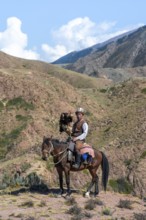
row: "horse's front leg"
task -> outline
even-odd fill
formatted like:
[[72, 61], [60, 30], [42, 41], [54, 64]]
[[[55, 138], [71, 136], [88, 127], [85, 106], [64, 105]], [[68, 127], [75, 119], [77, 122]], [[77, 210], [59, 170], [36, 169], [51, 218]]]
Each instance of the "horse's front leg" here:
[[95, 181], [95, 192], [94, 196], [96, 197], [99, 193], [98, 183], [99, 179], [97, 175], [96, 174]]
[[67, 189], [67, 195], [70, 195], [71, 194], [70, 183], [70, 171], [68, 170], [63, 171], [65, 172], [66, 181]]
[[61, 167], [57, 167], [57, 171], [59, 176], [59, 180], [60, 190], [59, 194], [63, 195], [62, 194], [64, 193], [63, 184], [63, 173], [62, 169], [59, 168]]

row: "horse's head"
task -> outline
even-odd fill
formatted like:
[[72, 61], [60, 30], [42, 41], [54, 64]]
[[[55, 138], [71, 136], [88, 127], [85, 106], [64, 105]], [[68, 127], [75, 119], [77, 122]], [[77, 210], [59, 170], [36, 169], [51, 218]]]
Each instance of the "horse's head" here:
[[52, 137], [49, 138], [44, 136], [42, 146], [42, 158], [43, 160], [47, 160], [48, 156], [52, 153], [53, 149], [53, 145], [51, 141], [52, 139]]
[[60, 117], [59, 124], [60, 125], [59, 130], [61, 133], [64, 132], [65, 132], [69, 135], [70, 135], [72, 131], [72, 127], [73, 117], [71, 113], [62, 113]]

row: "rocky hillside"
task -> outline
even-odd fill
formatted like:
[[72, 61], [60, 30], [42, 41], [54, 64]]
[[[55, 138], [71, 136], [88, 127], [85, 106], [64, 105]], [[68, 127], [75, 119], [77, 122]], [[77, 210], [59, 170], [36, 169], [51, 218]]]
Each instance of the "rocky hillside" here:
[[[144, 78], [124, 81], [126, 82], [112, 85], [110, 80], [93, 78], [60, 68], [53, 65], [37, 61], [31, 61], [20, 59], [1, 53], [0, 58], [1, 67], [0, 72], [0, 157], [1, 161], [0, 170], [0, 189], [7, 189], [8, 186], [14, 187], [14, 185], [25, 185], [24, 179], [30, 175], [35, 173], [35, 181], [39, 177], [48, 187], [58, 187], [58, 178], [51, 160], [47, 163], [41, 160], [40, 150], [43, 137], [52, 135], [56, 138], [66, 140], [66, 134], [59, 135], [59, 119], [61, 112], [68, 111], [74, 112], [78, 106], [83, 106], [86, 111], [86, 116], [90, 129], [87, 141], [97, 148], [105, 152], [108, 158], [110, 165], [110, 175], [109, 179], [108, 190], [133, 194], [144, 198], [146, 194], [146, 175], [145, 177], [146, 143], [145, 135], [146, 127], [146, 101], [146, 81]], [[78, 173], [73, 173], [71, 178], [72, 188], [86, 188], [87, 182], [90, 182], [88, 172], [83, 171]], [[31, 181], [33, 180], [34, 176], [31, 176]], [[99, 177], [101, 175], [99, 170]], [[18, 172], [20, 176], [17, 176]]]

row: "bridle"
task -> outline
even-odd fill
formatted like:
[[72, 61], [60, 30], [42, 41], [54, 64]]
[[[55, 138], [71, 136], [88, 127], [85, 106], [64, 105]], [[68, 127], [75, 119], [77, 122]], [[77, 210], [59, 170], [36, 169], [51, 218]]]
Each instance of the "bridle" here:
[[49, 150], [45, 149], [44, 148], [43, 152], [48, 154], [48, 156], [53, 155], [51, 156], [56, 157], [64, 153], [65, 151], [66, 153], [66, 154], [64, 154], [60, 160], [57, 162], [52, 164], [56, 164], [55, 165], [61, 162], [63, 159], [64, 158], [67, 156], [67, 150], [68, 147], [67, 147], [62, 151], [56, 154], [53, 154], [53, 150], [55, 149], [53, 144], [51, 140], [49, 140], [49, 142], [50, 146], [51, 146]]
[[[50, 146], [51, 146], [49, 150], [45, 149], [42, 150], [43, 153], [48, 154], [49, 157], [50, 155], [54, 149], [53, 142], [52, 144], [51, 139], [49, 142]], [[45, 144], [47, 145], [46, 142]]]

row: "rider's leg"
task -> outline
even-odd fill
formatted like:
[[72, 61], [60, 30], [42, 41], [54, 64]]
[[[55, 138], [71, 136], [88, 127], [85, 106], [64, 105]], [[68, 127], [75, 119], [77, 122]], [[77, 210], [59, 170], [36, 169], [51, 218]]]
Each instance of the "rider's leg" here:
[[75, 147], [75, 165], [74, 163], [73, 167], [78, 169], [80, 167], [81, 159], [81, 155], [79, 149], [80, 151], [80, 149], [83, 145], [83, 141], [78, 140], [77, 142], [76, 140]]

